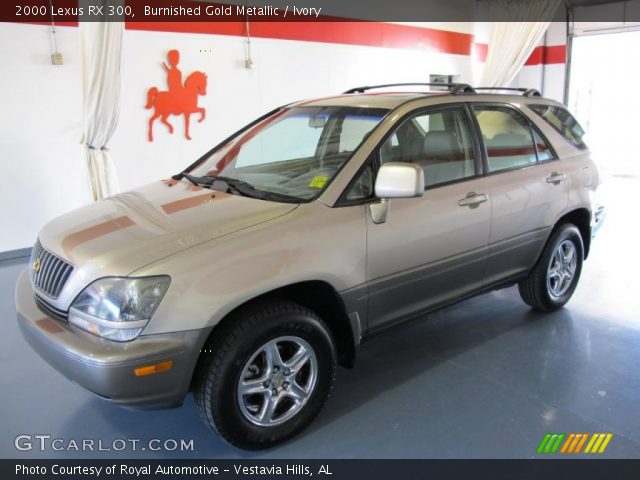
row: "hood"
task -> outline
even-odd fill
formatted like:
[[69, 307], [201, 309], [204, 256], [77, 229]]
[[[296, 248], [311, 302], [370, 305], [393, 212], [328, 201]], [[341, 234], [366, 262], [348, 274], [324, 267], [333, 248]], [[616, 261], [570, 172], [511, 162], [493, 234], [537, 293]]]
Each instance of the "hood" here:
[[244, 197], [194, 186], [185, 182], [166, 180], [120, 194], [62, 215], [45, 226], [39, 237], [44, 247], [77, 266], [84, 267], [90, 262], [95, 275], [126, 275], [152, 262], [199, 244], [278, 217], [294, 210], [298, 204], [278, 203]]

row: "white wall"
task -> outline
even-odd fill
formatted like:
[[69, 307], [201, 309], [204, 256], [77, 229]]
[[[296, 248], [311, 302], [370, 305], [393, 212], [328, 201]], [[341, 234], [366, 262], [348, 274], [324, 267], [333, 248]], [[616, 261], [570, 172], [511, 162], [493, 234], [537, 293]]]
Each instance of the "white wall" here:
[[82, 171], [80, 167], [81, 151], [79, 143], [81, 132], [80, 72], [78, 63], [77, 28], [60, 28], [57, 35], [59, 48], [64, 53], [65, 67], [51, 66], [49, 45], [50, 37], [46, 27], [0, 23], [0, 49], [3, 65], [0, 77], [1, 106], [0, 129], [0, 252], [30, 246], [34, 243], [38, 229], [44, 222], [82, 204]]
[[[564, 93], [565, 63], [556, 63], [558, 64], [534, 65], [525, 65], [516, 76], [511, 85], [515, 87], [534, 88], [538, 89], [545, 97], [554, 99], [563, 102]], [[549, 46], [566, 45], [566, 24], [563, 22], [552, 22], [545, 35], [541, 40], [539, 46]]]
[[[123, 191], [176, 173], [229, 134], [259, 115], [279, 105], [301, 99], [339, 93], [350, 87], [378, 83], [427, 80], [430, 73], [461, 75], [461, 81], [471, 82], [471, 57], [436, 53], [423, 50], [406, 50], [266, 39], [252, 39], [252, 53], [255, 69], [244, 69], [245, 40], [239, 37], [126, 30], [125, 34], [123, 102], [119, 124], [110, 146]], [[58, 27], [58, 48], [64, 55], [64, 66], [51, 66], [49, 29], [45, 26], [0, 23], [0, 49], [3, 59], [3, 73], [0, 77], [3, 113], [0, 119], [0, 176], [3, 180], [0, 192], [0, 252], [27, 247], [33, 244], [39, 230], [48, 220], [89, 200], [79, 143], [81, 123], [80, 75], [78, 61], [78, 28]], [[150, 112], [144, 109], [147, 89], [152, 86], [165, 87], [165, 76], [161, 63], [171, 48], [180, 49], [183, 78], [194, 70], [206, 71], [209, 79], [208, 95], [200, 98], [200, 105], [207, 108], [207, 119], [201, 124], [191, 121], [191, 142], [184, 139], [182, 119], [171, 117], [176, 131], [171, 137], [162, 123], [156, 122], [154, 143], [147, 142], [146, 127]]]

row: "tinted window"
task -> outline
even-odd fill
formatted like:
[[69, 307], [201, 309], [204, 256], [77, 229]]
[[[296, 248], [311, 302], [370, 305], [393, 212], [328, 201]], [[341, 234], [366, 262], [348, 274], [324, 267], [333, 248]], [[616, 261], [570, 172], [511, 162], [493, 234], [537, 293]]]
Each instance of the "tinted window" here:
[[349, 191], [348, 191], [346, 199], [349, 201], [365, 199], [370, 198], [374, 192], [374, 183], [373, 164], [369, 162]]
[[536, 149], [533, 142], [529, 123], [515, 110], [508, 108], [488, 106], [473, 107], [484, 139], [487, 152], [487, 157], [489, 173], [537, 163]]
[[533, 134], [537, 152], [538, 156], [538, 161], [542, 161], [549, 160], [555, 158], [553, 153], [551, 149], [547, 143], [533, 127]]
[[558, 106], [537, 104], [535, 105], [529, 105], [529, 108], [539, 115], [568, 141], [578, 148], [583, 149], [588, 148], [583, 141], [584, 131], [577, 121], [566, 109]]
[[236, 168], [294, 159], [309, 158], [314, 156], [323, 128], [313, 128], [309, 126], [309, 119], [307, 115], [301, 114], [288, 116], [264, 130], [262, 134], [245, 142], [237, 155], [235, 164]]
[[472, 176], [475, 174], [474, 153], [470, 138], [468, 121], [464, 109], [456, 108], [436, 112], [420, 114], [405, 120], [393, 133], [380, 149], [380, 159], [382, 164], [390, 161], [416, 163], [421, 165], [424, 171], [426, 186], [432, 186]]
[[368, 117], [364, 115], [355, 116], [347, 115], [342, 123], [340, 137], [340, 143], [339, 152], [354, 151], [373, 128], [380, 122], [380, 116], [372, 116]]
[[[190, 172], [195, 176], [210, 176], [221, 175], [250, 184], [248, 188], [261, 194], [268, 193], [289, 197], [293, 200], [307, 201], [317, 197], [340, 169], [346, 163], [363, 140], [376, 126], [388, 111], [383, 109], [332, 106], [326, 107], [303, 106], [283, 109], [264, 119], [247, 130], [240, 133], [224, 145], [216, 149], [199, 165]], [[229, 189], [233, 194], [247, 194], [236, 190]], [[219, 187], [227, 188], [225, 183]]]

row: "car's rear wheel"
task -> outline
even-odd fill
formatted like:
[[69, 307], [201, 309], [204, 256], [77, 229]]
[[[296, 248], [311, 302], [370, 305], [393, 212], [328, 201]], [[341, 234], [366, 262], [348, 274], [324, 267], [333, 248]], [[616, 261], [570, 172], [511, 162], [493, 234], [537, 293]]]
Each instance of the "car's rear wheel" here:
[[195, 394], [196, 404], [205, 423], [220, 434], [228, 442], [241, 448], [250, 449], [268, 448], [292, 437], [304, 429], [318, 414], [330, 393], [335, 375], [336, 359], [334, 343], [328, 328], [314, 312], [290, 301], [271, 301], [258, 303], [242, 309], [229, 318], [206, 347], [196, 373]]
[[582, 269], [584, 247], [580, 232], [574, 224], [563, 224], [553, 233], [536, 265], [527, 278], [519, 283], [519, 291], [523, 300], [534, 309], [539, 311], [548, 312], [561, 308], [568, 302], [576, 288]]

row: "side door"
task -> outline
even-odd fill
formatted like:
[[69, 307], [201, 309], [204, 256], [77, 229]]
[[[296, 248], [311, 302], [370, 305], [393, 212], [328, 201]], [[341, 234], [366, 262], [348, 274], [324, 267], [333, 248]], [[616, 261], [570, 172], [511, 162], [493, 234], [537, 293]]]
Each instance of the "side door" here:
[[472, 129], [472, 118], [465, 104], [419, 110], [400, 120], [387, 136], [376, 153], [379, 164], [393, 161], [418, 163], [423, 167], [425, 178], [425, 194], [420, 198], [392, 199], [385, 223], [375, 224], [369, 212], [367, 223], [367, 276], [369, 303], [369, 329], [374, 330], [397, 319], [405, 318], [436, 305], [446, 302], [481, 287], [485, 265], [490, 225], [491, 198], [482, 175], [480, 148]]
[[485, 150], [485, 166], [488, 183], [488, 191], [492, 199], [492, 217], [485, 280], [485, 285], [494, 284], [527, 271], [534, 265], [556, 220], [568, 205], [569, 195], [567, 176], [563, 173], [561, 164], [550, 144], [526, 116], [513, 107], [505, 104], [472, 104], [472, 109], [476, 118]]

